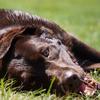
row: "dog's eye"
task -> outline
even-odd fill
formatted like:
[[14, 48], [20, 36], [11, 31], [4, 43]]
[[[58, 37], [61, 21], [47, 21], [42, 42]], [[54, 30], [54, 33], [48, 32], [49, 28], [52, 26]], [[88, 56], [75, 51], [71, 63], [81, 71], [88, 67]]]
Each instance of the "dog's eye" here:
[[50, 56], [49, 55], [49, 48], [45, 48], [47, 49], [41, 50], [41, 54], [46, 57]]

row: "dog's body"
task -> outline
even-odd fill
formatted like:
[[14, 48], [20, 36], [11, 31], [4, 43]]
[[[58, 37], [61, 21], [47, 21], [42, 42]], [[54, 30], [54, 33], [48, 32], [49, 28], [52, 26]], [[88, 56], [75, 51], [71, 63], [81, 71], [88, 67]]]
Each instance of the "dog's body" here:
[[[77, 39], [73, 36], [66, 32], [57, 25], [54, 23], [29, 14], [18, 11], [4, 10], [0, 10], [0, 71], [6, 73], [4, 72], [8, 72], [7, 76], [9, 77], [7, 78], [17, 78], [25, 87], [29, 87], [33, 88], [31, 85], [32, 82], [36, 82], [38, 89], [42, 84], [45, 88], [46, 87], [50, 84], [47, 85], [47, 83], [50, 83], [50, 78], [54, 76], [55, 77], [56, 77], [55, 87], [56, 89], [60, 88], [60, 90], [64, 92], [72, 90], [72, 91], [76, 90], [79, 85], [81, 85], [84, 80], [85, 76], [86, 75], [85, 70], [100, 68], [100, 52], [98, 52]], [[95, 89], [97, 85], [96, 85], [92, 88]], [[76, 83], [74, 87], [74, 82]], [[81, 91], [80, 89], [78, 92]], [[0, 75], [3, 76], [3, 74]]]

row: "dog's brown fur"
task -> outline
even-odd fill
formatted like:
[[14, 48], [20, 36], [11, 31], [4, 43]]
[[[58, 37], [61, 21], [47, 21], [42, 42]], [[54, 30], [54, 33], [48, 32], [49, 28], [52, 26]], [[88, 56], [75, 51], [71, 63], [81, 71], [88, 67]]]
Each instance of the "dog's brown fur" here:
[[[68, 88], [69, 84], [73, 82], [73, 80], [75, 77], [77, 85], [76, 88], [80, 83], [80, 79], [78, 78], [82, 78], [83, 75], [84, 77], [84, 71], [86, 70], [100, 68], [100, 52], [98, 52], [94, 49], [88, 46], [73, 36], [66, 32], [53, 22], [50, 22], [46, 20], [39, 17], [34, 16], [20, 12], [8, 10], [0, 10], [0, 70], [3, 74], [0, 75], [3, 76], [8, 70], [8, 77], [10, 78], [15, 77], [23, 83], [26, 87], [30, 85], [32, 85], [27, 83], [31, 83], [34, 79], [38, 87], [39, 86], [40, 88], [41, 84], [39, 83], [40, 81], [43, 85], [47, 85], [44, 83], [49, 83], [50, 77], [55, 76], [57, 79], [57, 83], [55, 87], [58, 88], [59, 84], [67, 84], [67, 90]], [[42, 56], [43, 55], [45, 55], [40, 52], [40, 45], [42, 49], [46, 48], [46, 46], [50, 46], [51, 45], [48, 41], [51, 41], [56, 48], [56, 50], [60, 50], [57, 57], [57, 55], [56, 54], [56, 58], [52, 60]], [[67, 78], [68, 79], [65, 78], [66, 74], [68, 71], [72, 73], [72, 75], [69, 79]], [[55, 43], [57, 42], [54, 42], [59, 40], [61, 42]], [[35, 41], [29, 43], [30, 40]], [[60, 46], [65, 47], [60, 49]], [[57, 47], [58, 43], [60, 45]], [[51, 48], [52, 53], [56, 51], [54, 51], [53, 52]], [[61, 55], [59, 54], [63, 51]], [[52, 40], [55, 39], [54, 41]], [[43, 42], [42, 44], [40, 43]], [[39, 71], [40, 73], [37, 72]], [[58, 87], [57, 86], [58, 83]]]

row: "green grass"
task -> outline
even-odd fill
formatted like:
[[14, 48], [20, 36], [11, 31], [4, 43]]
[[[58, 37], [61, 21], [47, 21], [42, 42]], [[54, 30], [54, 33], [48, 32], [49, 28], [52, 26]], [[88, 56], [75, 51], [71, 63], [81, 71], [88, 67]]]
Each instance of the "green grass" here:
[[[29, 12], [33, 14], [38, 15], [42, 17], [46, 18], [55, 22], [58, 24], [67, 31], [72, 33], [86, 43], [100, 51], [100, 12], [100, 0], [0, 0], [0, 8], [16, 9]], [[31, 99], [38, 100], [58, 100], [60, 99], [59, 98], [54, 95], [47, 95], [47, 93], [43, 92], [40, 93], [40, 96], [36, 96], [34, 90], [33, 92], [21, 93], [13, 91], [10, 88], [6, 90], [6, 86], [5, 85], [9, 83], [6, 83], [1, 80], [0, 90], [0, 100], [23, 100], [21, 99], [28, 100], [33, 100]], [[61, 99], [64, 100], [64, 99], [69, 100], [92, 100], [92, 99], [96, 100], [100, 100], [100, 92], [97, 93], [99, 94], [95, 97], [91, 97], [81, 96], [75, 94], [71, 94], [67, 96], [60, 98]], [[93, 72], [93, 76], [98, 80], [100, 81], [100, 74], [97, 72]], [[41, 91], [40, 89], [38, 92]], [[7, 88], [9, 87], [8, 85]]]

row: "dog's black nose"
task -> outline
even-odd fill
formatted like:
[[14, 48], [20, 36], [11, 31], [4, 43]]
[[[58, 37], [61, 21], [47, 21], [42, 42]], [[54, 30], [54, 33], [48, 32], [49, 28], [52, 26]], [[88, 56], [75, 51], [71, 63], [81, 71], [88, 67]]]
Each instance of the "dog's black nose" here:
[[74, 74], [72, 75], [68, 78], [69, 83], [70, 82], [73, 83], [78, 81], [79, 79], [80, 78], [76, 75]]
[[66, 85], [68, 85], [68, 88], [72, 90], [76, 90], [74, 89], [78, 88], [79, 84], [80, 84], [80, 80], [78, 76], [75, 74], [71, 75], [68, 79], [67, 78]]

